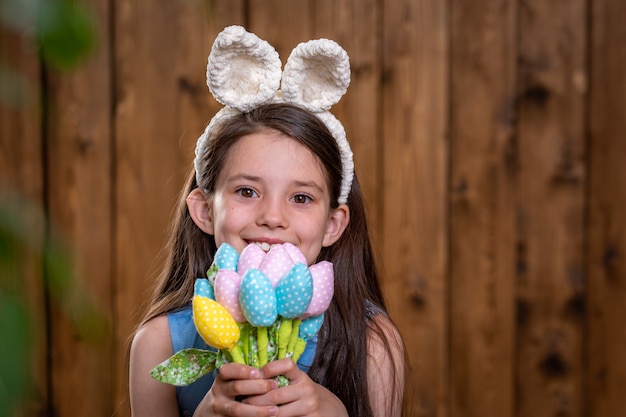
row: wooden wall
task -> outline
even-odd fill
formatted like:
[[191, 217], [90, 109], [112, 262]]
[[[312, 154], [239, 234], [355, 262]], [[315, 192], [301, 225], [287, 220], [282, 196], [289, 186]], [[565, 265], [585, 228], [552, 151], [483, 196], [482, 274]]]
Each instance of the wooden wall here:
[[37, 387], [31, 415], [129, 416], [126, 380], [126, 347], [161, 262], [159, 257], [170, 214], [191, 164], [195, 140], [218, 106], [208, 93], [204, 79], [206, 60], [213, 39], [225, 25], [242, 24], [276, 47], [283, 60], [298, 42], [324, 36], [339, 41], [351, 56], [352, 85], [334, 112], [346, 126], [370, 210], [376, 247], [384, 266], [384, 289], [406, 342], [411, 371], [407, 389], [411, 417], [613, 417], [626, 415], [626, 355], [626, 90], [626, 4], [620, 0], [296, 0], [175, 0], [160, 2], [109, 0], [88, 0], [97, 21], [98, 48], [83, 65], [71, 73], [55, 71], [40, 60], [27, 35], [3, 30], [0, 40], [1, 59], [28, 79], [31, 93], [18, 109], [0, 104], [0, 173], [3, 185], [11, 185], [42, 206], [75, 247], [75, 269], [112, 325], [97, 346], [79, 337], [53, 302], [49, 302], [34, 265], [26, 271], [43, 337], [32, 365]]

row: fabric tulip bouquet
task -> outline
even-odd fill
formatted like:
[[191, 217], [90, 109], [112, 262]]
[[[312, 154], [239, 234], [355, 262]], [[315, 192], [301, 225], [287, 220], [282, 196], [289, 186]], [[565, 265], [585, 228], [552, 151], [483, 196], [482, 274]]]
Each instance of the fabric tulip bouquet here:
[[[229, 361], [249, 365], [259, 368], [276, 359], [292, 358], [296, 364], [309, 339], [317, 334], [334, 293], [334, 276], [332, 263], [325, 260], [308, 267], [305, 257], [295, 245], [287, 243], [272, 246], [267, 252], [259, 244], [249, 244], [240, 254], [229, 244], [224, 243], [218, 248], [212, 265], [207, 273], [207, 278], [196, 279], [192, 303], [193, 319], [196, 329], [204, 341], [215, 350], [187, 349], [178, 352], [152, 370], [150, 374], [156, 380], [178, 386], [187, 385]], [[283, 376], [277, 378], [280, 386], [289, 384], [287, 378]]]

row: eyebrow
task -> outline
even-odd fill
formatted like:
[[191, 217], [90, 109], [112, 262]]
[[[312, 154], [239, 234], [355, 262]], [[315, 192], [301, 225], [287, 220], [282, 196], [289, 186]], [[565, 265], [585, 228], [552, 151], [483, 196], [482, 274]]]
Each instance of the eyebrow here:
[[325, 192], [324, 191], [322, 187], [320, 185], [313, 181], [295, 181], [295, 184], [299, 189], [300, 187], [305, 188], [310, 188], [316, 190], [321, 193]]
[[[229, 183], [236, 182], [241, 180], [253, 182], [257, 182], [262, 181], [261, 177], [245, 174], [236, 174], [226, 179], [226, 182]], [[297, 180], [292, 183], [298, 188], [310, 188], [322, 193], [324, 192], [323, 187], [318, 184], [314, 181], [299, 181]]]
[[233, 182], [241, 180], [244, 180], [253, 182], [257, 182], [261, 180], [261, 178], [257, 176], [255, 176], [244, 174], [237, 174], [230, 177], [226, 178], [226, 182]]

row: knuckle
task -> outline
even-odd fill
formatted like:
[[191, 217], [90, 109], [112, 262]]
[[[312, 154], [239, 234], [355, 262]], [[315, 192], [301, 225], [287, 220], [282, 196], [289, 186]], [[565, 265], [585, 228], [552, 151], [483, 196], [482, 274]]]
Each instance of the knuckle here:
[[234, 393], [238, 395], [242, 393], [244, 388], [245, 381], [239, 380], [237, 380], [232, 382], [232, 388]]

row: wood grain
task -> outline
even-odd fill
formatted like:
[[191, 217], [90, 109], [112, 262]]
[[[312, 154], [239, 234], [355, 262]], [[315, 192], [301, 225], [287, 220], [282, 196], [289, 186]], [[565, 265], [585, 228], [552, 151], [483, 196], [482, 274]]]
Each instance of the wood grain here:
[[626, 343], [626, 323], [623, 319], [626, 315], [626, 262], [624, 254], [626, 249], [626, 172], [624, 168], [626, 160], [626, 70], [626, 34], [624, 23], [626, 16], [626, 10], [623, 3], [617, 0], [592, 1], [589, 11], [592, 30], [590, 40], [590, 52], [589, 143], [587, 154], [589, 174], [589, 184], [587, 198], [588, 212], [587, 274], [586, 309], [585, 360], [588, 367], [586, 374], [586, 414], [595, 417], [626, 414], [626, 402], [621, 388], [626, 382], [626, 363], [622, 350]]
[[493, 2], [487, 1], [471, 2], [453, 1], [451, 24], [451, 113], [450, 128], [451, 150], [450, 173], [450, 323], [450, 415], [456, 417], [513, 416], [515, 411], [514, 390], [514, 320], [516, 193], [516, 167], [514, 163], [514, 116], [516, 73], [516, 2], [508, 1]]
[[448, 322], [447, 300], [448, 286], [447, 178], [449, 150], [447, 138], [448, 78], [448, 9], [445, 2], [425, 1], [418, 4], [409, 1], [386, 4], [383, 10], [382, 76], [382, 130], [378, 139], [383, 161], [382, 181], [379, 195], [382, 202], [382, 250], [384, 266], [384, 287], [392, 308], [392, 313], [405, 339], [411, 369], [407, 384], [407, 395], [411, 416], [447, 416], [448, 380], [448, 333], [445, 329]]
[[[410, 372], [407, 383], [407, 415], [447, 417], [622, 416], [626, 411], [621, 390], [626, 383], [626, 364], [621, 355], [626, 342], [625, 305], [626, 159], [626, 31], [626, 5], [620, 0], [527, 1], [349, 0], [236, 0], [177, 0], [159, 3], [117, 0], [90, 0], [99, 33], [97, 51], [74, 72], [58, 73], [41, 61], [31, 33], [13, 33], [4, 26], [0, 35], [0, 59], [29, 81], [28, 95], [14, 108], [0, 103], [0, 186], [16, 188], [41, 207], [74, 247], [74, 266], [80, 282], [111, 324], [97, 348], [74, 328], [63, 309], [53, 301], [43, 281], [41, 260], [33, 257], [24, 277], [37, 323], [37, 335], [50, 342], [37, 345], [31, 367], [38, 377], [30, 414], [128, 416], [127, 347], [162, 263], [162, 248], [174, 205], [191, 165], [196, 138], [220, 106], [210, 95], [205, 83], [206, 59], [216, 35], [226, 26], [240, 23], [276, 47], [283, 62], [297, 43], [322, 36], [338, 41], [350, 55], [353, 79], [347, 94], [331, 111], [344, 123], [371, 217], [375, 249], [383, 262], [383, 289], [406, 343]], [[17, 91], [4, 79], [1, 92]], [[46, 232], [41, 228], [34, 232], [42, 245]]]

